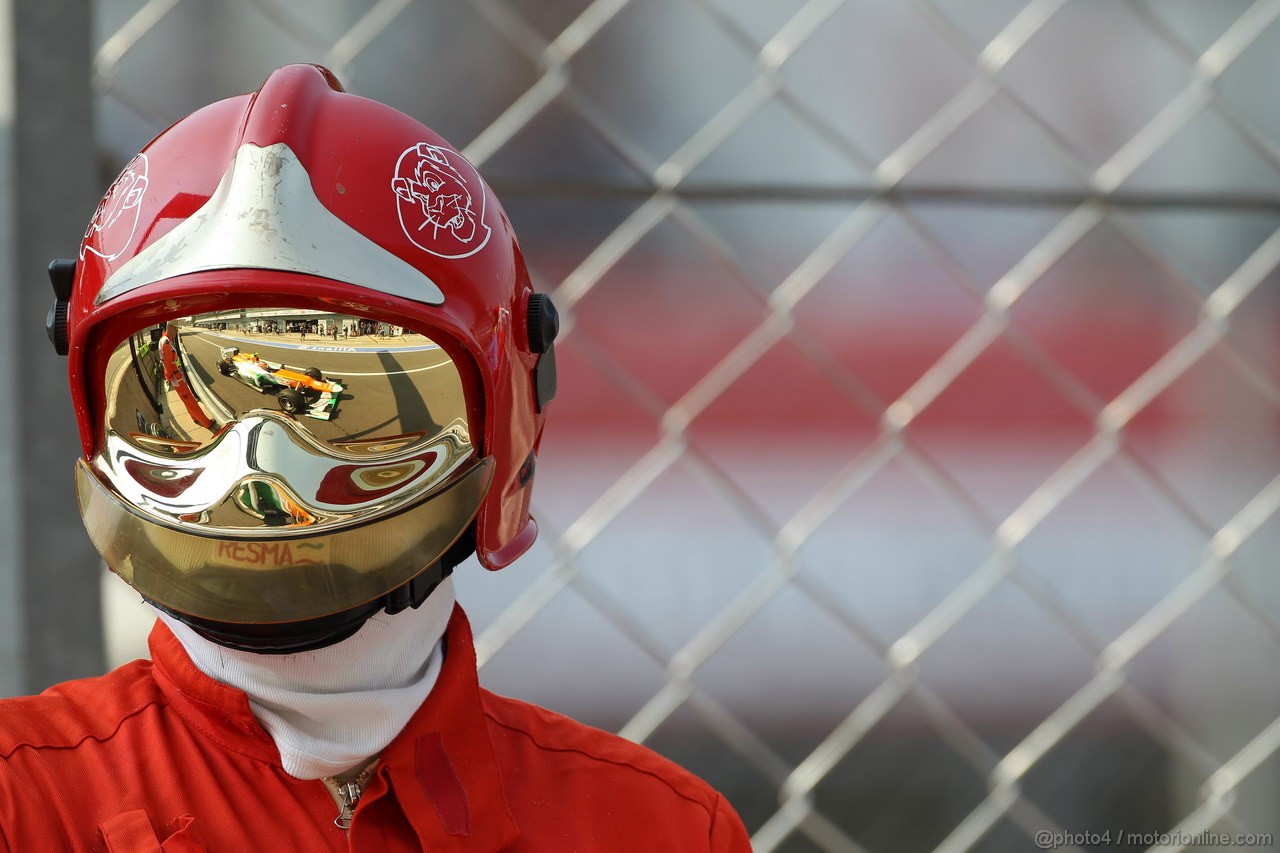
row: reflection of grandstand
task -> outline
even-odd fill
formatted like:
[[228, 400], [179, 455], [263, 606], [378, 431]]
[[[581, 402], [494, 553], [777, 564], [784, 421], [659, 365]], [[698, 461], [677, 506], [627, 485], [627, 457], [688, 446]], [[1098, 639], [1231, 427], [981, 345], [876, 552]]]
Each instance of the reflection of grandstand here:
[[190, 333], [205, 333], [227, 342], [237, 345], [254, 347], [269, 345], [291, 350], [344, 351], [400, 351], [420, 349], [439, 349], [437, 345], [427, 336], [414, 332], [393, 330], [390, 335], [342, 334], [335, 341], [325, 334], [310, 335], [305, 339], [300, 339], [298, 333], [283, 333], [229, 330], [216, 330], [210, 331], [185, 324], [182, 329], [184, 335]]
[[382, 337], [397, 337], [403, 334], [404, 328], [384, 323], [378, 323], [339, 313], [297, 308], [246, 308], [204, 313], [185, 319], [182, 324], [203, 329], [251, 334], [312, 334], [330, 336], [336, 331], [340, 336], [375, 335]]

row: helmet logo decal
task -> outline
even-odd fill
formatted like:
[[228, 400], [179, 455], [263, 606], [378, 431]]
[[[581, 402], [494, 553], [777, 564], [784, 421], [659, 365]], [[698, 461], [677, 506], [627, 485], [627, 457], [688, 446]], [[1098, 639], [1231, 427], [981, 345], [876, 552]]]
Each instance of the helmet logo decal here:
[[487, 244], [491, 230], [484, 222], [485, 194], [481, 179], [472, 165], [461, 154], [423, 142], [405, 150], [399, 157], [391, 186], [398, 199], [398, 214], [404, 233], [415, 245], [431, 254], [445, 258], [464, 258], [476, 253]]
[[[114, 260], [122, 254], [131, 242], [139, 220], [142, 199], [148, 187], [148, 157], [140, 152], [125, 168], [108, 189], [98, 206], [85, 232], [78, 257], [83, 260], [87, 250], [109, 261]], [[96, 236], [96, 247], [89, 242]]]

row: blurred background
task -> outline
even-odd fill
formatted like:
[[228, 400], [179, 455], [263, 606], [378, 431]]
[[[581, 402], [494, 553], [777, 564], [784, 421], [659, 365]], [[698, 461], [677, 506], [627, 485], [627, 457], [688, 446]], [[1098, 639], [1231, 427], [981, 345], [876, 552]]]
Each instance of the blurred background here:
[[0, 696], [28, 692], [144, 654], [149, 617], [130, 590], [101, 570], [76, 516], [70, 469], [78, 448], [62, 362], [44, 340], [48, 259], [71, 256], [99, 196], [134, 153], [166, 125], [205, 103], [256, 88], [274, 66], [303, 61], [329, 65], [350, 89], [418, 117], [466, 152], [505, 202], [540, 288], [553, 294], [567, 327], [558, 346], [561, 381], [541, 455], [534, 510], [543, 532], [532, 552], [500, 575], [464, 565], [456, 586], [477, 630], [483, 683], [645, 743], [702, 775], [734, 802], [760, 851], [1033, 851], [1036, 832], [1113, 833], [1111, 844], [1066, 843], [1060, 849], [1148, 849], [1160, 839], [1115, 840], [1115, 833], [1183, 832], [1167, 848], [1198, 832], [1280, 834], [1280, 423], [1280, 108], [1280, 3], [1270, 0], [317, 0], [5, 0], [0, 3], [0, 255], [14, 285], [0, 290], [0, 363], [9, 401], [0, 416]]

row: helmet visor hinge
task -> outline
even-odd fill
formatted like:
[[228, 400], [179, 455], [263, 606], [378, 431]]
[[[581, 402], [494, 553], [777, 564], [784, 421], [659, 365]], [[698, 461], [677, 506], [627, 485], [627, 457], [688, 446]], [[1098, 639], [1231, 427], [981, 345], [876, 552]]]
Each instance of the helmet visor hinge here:
[[69, 351], [68, 311], [77, 262], [74, 260], [58, 259], [50, 262], [48, 272], [55, 296], [55, 300], [46, 317], [46, 332], [57, 354], [65, 356]]
[[548, 352], [559, 331], [559, 322], [558, 313], [548, 294], [534, 293], [529, 296], [526, 311], [526, 329], [531, 351], [535, 353], [543, 353]]

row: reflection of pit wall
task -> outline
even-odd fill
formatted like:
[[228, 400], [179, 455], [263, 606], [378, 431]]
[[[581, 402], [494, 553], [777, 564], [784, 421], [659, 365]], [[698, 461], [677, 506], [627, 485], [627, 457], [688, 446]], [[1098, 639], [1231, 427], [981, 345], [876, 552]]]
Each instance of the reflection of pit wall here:
[[[144, 330], [131, 337], [134, 354], [132, 375], [126, 374], [121, 377], [122, 398], [116, 402], [117, 408], [133, 404], [132, 418], [139, 432], [157, 436], [170, 437], [169, 432], [173, 426], [173, 420], [168, 401], [169, 393], [157, 344], [152, 341], [149, 330]], [[118, 412], [128, 417], [130, 412]]]
[[[235, 419], [235, 412], [226, 405], [205, 383], [199, 371], [192, 370], [186, 373], [188, 383], [208, 414], [212, 416], [216, 424], [226, 423]], [[179, 346], [180, 351], [184, 354], [184, 368], [185, 366], [185, 347]], [[180, 331], [179, 336], [180, 341], [183, 335]]]
[[[211, 437], [214, 431], [196, 422], [188, 411], [176, 388], [171, 386], [163, 374], [162, 361], [157, 398], [160, 402], [163, 428], [160, 437], [198, 441], [204, 441]], [[230, 419], [232, 414], [209, 405], [211, 397], [206, 388], [196, 378], [198, 371], [193, 370], [178, 334], [171, 343], [180, 373], [195, 396], [206, 415], [214, 415], [214, 428]], [[158, 350], [158, 346], [151, 349]]]

